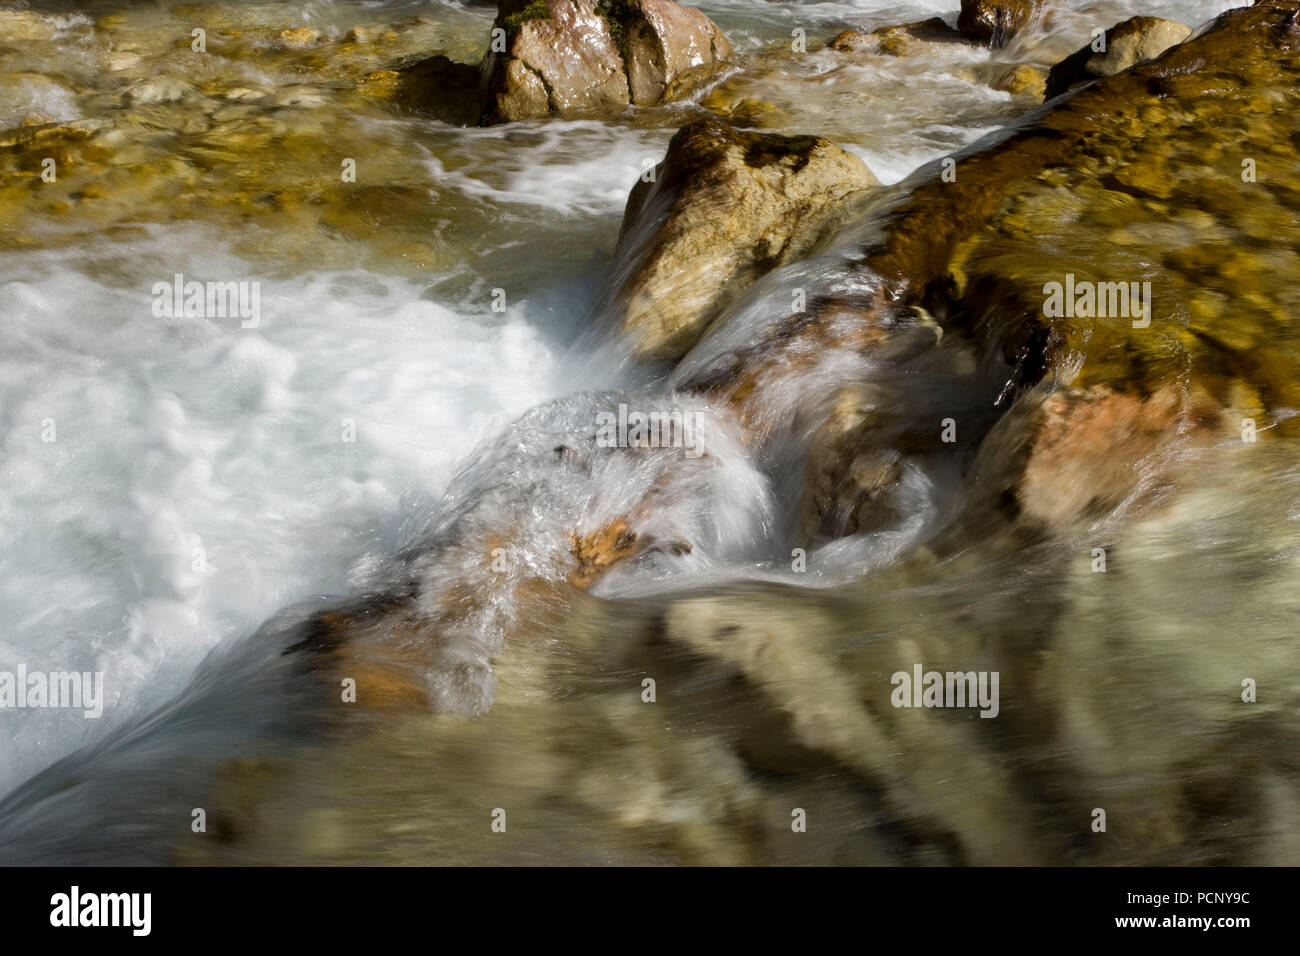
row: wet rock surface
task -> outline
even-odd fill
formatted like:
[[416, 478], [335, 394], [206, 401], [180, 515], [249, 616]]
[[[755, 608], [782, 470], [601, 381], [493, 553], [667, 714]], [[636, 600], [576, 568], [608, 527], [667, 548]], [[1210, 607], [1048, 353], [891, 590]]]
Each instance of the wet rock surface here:
[[[730, 402], [760, 443], [773, 400], [796, 368], [814, 369], [828, 351], [873, 356], [906, 325], [898, 310], [915, 307], [1006, 365], [1001, 385], [984, 381], [989, 409], [1004, 409], [1038, 382], [1074, 388], [1075, 399], [1053, 399], [1044, 414], [1011, 415], [1004, 427], [1028, 430], [1029, 471], [1000, 477], [1002, 490], [1057, 530], [1139, 493], [1147, 469], [1174, 443], [1235, 440], [1243, 422], [1268, 423], [1271, 439], [1294, 433], [1298, 342], [1278, 321], [1300, 305], [1285, 277], [1290, 254], [1263, 237], [1294, 232], [1289, 179], [1295, 158], [1280, 158], [1278, 187], [1262, 189], [1249, 170], [1294, 135], [1285, 111], [1296, 66], [1290, 14], [1261, 8], [1224, 14], [1213, 29], [1154, 62], [1098, 83], [1008, 139], [955, 162], [953, 182], [936, 169], [917, 179], [860, 262], [882, 287], [857, 301], [816, 301], [724, 359], [683, 372], [681, 384]], [[860, 427], [836, 426], [815, 443], [804, 491], [803, 533], [848, 533], [861, 527], [854, 509], [899, 486], [897, 428], [881, 436], [878, 412], [861, 412]], [[915, 452], [941, 448], [937, 422], [925, 439], [902, 439]], [[1052, 284], [1072, 299], [1068, 310], [1050, 305]], [[1107, 447], [1126, 449], [1114, 469], [1104, 463]], [[1020, 400], [1027, 409], [1044, 398], [1037, 389]], [[974, 426], [975, 440], [994, 420], [986, 417]]]
[[878, 182], [863, 162], [825, 139], [742, 132], [719, 120], [707, 119], [685, 127], [672, 139], [665, 159], [631, 191], [607, 295], [618, 330], [629, 337], [638, 355], [674, 359], [685, 354], [729, 303], [753, 281], [779, 265], [807, 256], [835, 227], [854, 217], [857, 200]]
[[691, 74], [710, 75], [734, 54], [722, 32], [701, 11], [666, 0], [502, 0], [495, 27], [504, 31], [508, 47], [502, 51], [490, 50], [482, 65], [485, 122], [512, 122], [554, 113], [571, 114], [627, 105], [647, 106], [659, 103]]
[[[721, 422], [700, 458], [638, 439], [613, 448], [596, 444], [594, 421], [630, 396], [582, 393], [529, 412], [463, 469], [428, 535], [349, 601], [311, 612], [276, 659], [282, 691], [311, 696], [310, 734], [222, 764], [198, 789], [166, 804], [211, 807], [213, 840], [164, 840], [148, 848], [173, 863], [493, 863], [1288, 864], [1299, 858], [1293, 644], [1296, 561], [1297, 296], [1296, 15], [1281, 2], [1230, 14], [1204, 35], [1091, 86], [1001, 138], [887, 188], [829, 138], [750, 133], [707, 117], [684, 127], [652, 181], [634, 186], [616, 259], [638, 265], [615, 283], [624, 331], [644, 356], [679, 360], [662, 393], [631, 398], [648, 408], [667, 396]], [[342, 29], [214, 22], [235, 61], [286, 65], [295, 82], [161, 70], [147, 77], [122, 56], [155, 56], [149, 49], [114, 49], [114, 89], [69, 76], [38, 89], [20, 74], [24, 117], [0, 133], [0, 207], [7, 251], [54, 240], [27, 225], [41, 219], [128, 240], [164, 207], [238, 228], [253, 248], [332, 263], [362, 243], [377, 258], [457, 265], [477, 243], [458, 232], [486, 210], [444, 184], [464, 172], [466, 151], [546, 139], [547, 128], [486, 129], [461, 153], [439, 146], [444, 125], [469, 123], [472, 49], [434, 38], [430, 23]], [[800, 115], [778, 92], [809, 80], [806, 64], [779, 50], [705, 96], [700, 108], [789, 132]], [[644, 57], [627, 89], [578, 84], [579, 109], [623, 108], [689, 77], [694, 57], [597, 16], [610, 48]], [[896, 706], [892, 678], [923, 668], [1001, 674], [997, 720], [964, 709]], [[868, 48], [828, 51], [818, 83], [860, 83], [854, 53], [898, 60], [947, 34], [909, 27], [878, 30]], [[397, 121], [415, 128], [438, 177], [364, 150]], [[96, 845], [134, 852], [92, 817], [58, 851], [93, 858]], [[340, 188], [337, 159], [369, 155], [375, 177]], [[1239, 698], [1242, 674], [1264, 675], [1276, 690], [1251, 710]], [[964, 4], [1005, 34], [1016, 5]], [[97, 777], [36, 781], [60, 801]], [[636, 111], [651, 132], [699, 114]], [[508, 169], [497, 182], [524, 192], [541, 166]], [[56, 32], [47, 19], [12, 18], [36, 43]], [[837, 233], [850, 252], [799, 263]], [[57, 158], [60, 182], [35, 187], [43, 156]], [[510, 836], [490, 833], [486, 813], [506, 804]], [[1030, 67], [1006, 82], [1032, 98], [1038, 78]], [[1096, 806], [1112, 814], [1105, 839], [1086, 828]], [[356, 680], [359, 707], [339, 708], [338, 685]], [[548, 267], [562, 268], [570, 247], [546, 245]], [[808, 833], [791, 832], [792, 807], [809, 812]], [[111, 784], [151, 775], [129, 762]], [[518, 34], [541, 30], [541, 15], [517, 19]], [[35, 117], [40, 98], [68, 112]], [[807, 565], [786, 573], [793, 547]]]
[[841, 52], [864, 52], [898, 56], [914, 54], [925, 43], [962, 42], [965, 38], [961, 32], [949, 26], [942, 18], [934, 17], [926, 20], [897, 26], [880, 27], [867, 34], [852, 30], [845, 30], [830, 42], [831, 49]]
[[1018, 33], [1027, 28], [1047, 4], [1043, 0], [962, 0], [957, 29], [966, 36], [978, 41], [1003, 46]]
[[[1291, 190], [1262, 188], [1251, 172], [1263, 156], [1276, 156], [1284, 171], [1293, 167], [1274, 145], [1292, 136], [1287, 111], [1279, 112], [1296, 67], [1292, 17], [1281, 9], [1253, 8], [1220, 16], [1215, 28], [1153, 62], [1097, 83], [1016, 136], [957, 163], [956, 182], [930, 181], [919, 186], [888, 227], [888, 238], [868, 252], [866, 264], [881, 274], [889, 301], [933, 304], [944, 297], [947, 320], [996, 346], [1027, 383], [1048, 376], [1075, 385], [1131, 383], [1148, 393], [1187, 377], [1223, 402], [1238, 378], [1250, 379], [1274, 413], [1295, 400], [1287, 380], [1296, 357], [1294, 338], [1275, 323], [1293, 308], [1293, 293], [1280, 278], [1286, 251], [1259, 249], [1267, 234], [1287, 234]], [[1151, 282], [1150, 324], [1138, 309], [1107, 302], [1079, 315], [1049, 314], [1047, 283], [1065, 283], [1077, 263], [1079, 281]], [[1015, 243], [1028, 239], [1031, 220], [1036, 237], [1049, 236], [1048, 256], [1032, 264], [1015, 256]], [[1248, 267], [1270, 277], [1247, 289], [1232, 278]], [[1191, 242], [1220, 252], [1193, 252]]]
[[1192, 33], [1191, 28], [1175, 22], [1152, 17], [1133, 17], [1114, 26], [1104, 34], [1105, 50], [1094, 49], [1094, 44], [1087, 45], [1065, 60], [1053, 67], [1047, 78], [1045, 96], [1051, 98], [1064, 92], [1074, 85], [1100, 77], [1114, 75], [1139, 63], [1154, 59], [1171, 47], [1186, 40]]

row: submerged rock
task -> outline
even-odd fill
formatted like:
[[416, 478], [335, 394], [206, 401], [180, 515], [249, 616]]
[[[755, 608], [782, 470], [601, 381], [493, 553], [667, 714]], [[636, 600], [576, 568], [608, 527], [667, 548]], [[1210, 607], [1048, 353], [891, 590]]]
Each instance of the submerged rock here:
[[765, 99], [749, 96], [738, 96], [723, 83], [714, 87], [702, 101], [701, 105], [714, 112], [736, 127], [745, 128], [776, 128], [790, 125], [793, 121], [786, 111]]
[[426, 113], [454, 125], [470, 125], [476, 122], [479, 114], [478, 94], [479, 72], [476, 67], [455, 62], [447, 57], [438, 55], [399, 70], [384, 70], [372, 72], [364, 80], [360, 89], [368, 95], [392, 102], [405, 109]]
[[649, 106], [691, 92], [690, 78], [710, 74], [735, 54], [719, 28], [700, 11], [665, 0], [501, 0], [494, 29], [505, 30], [505, 51], [490, 49], [482, 64], [483, 120], [490, 123], [515, 121], [555, 113], [565, 114], [628, 105]]
[[958, 30], [967, 37], [997, 46], [1004, 46], [1009, 40], [1028, 26], [1044, 5], [1044, 0], [961, 0], [961, 9], [958, 21]]
[[1180, 23], [1153, 17], [1131, 17], [1105, 32], [1105, 51], [1098, 52], [1090, 43], [1056, 65], [1048, 74], [1045, 96], [1051, 98], [1062, 93], [1075, 84], [1121, 72], [1139, 63], [1154, 59], [1171, 47], [1183, 42], [1191, 35], [1192, 30]]
[[881, 54], [899, 56], [910, 55], [918, 51], [923, 43], [942, 43], [959, 42], [965, 39], [961, 32], [951, 27], [941, 17], [933, 17], [926, 20], [895, 26], [880, 27], [868, 33], [845, 29], [830, 42], [831, 48], [839, 52]]
[[9, 41], [49, 41], [55, 39], [60, 32], [72, 25], [84, 25], [90, 22], [77, 15], [67, 16], [44, 15], [24, 10], [0, 10], [0, 38]]
[[605, 303], [638, 355], [674, 359], [686, 353], [731, 300], [752, 282], [775, 267], [807, 255], [831, 230], [853, 216], [856, 202], [878, 182], [863, 162], [827, 140], [811, 136], [792, 137], [743, 132], [711, 117], [691, 124], [678, 131], [651, 180], [639, 182], [630, 194]]
[[1105, 518], [1126, 503], [1167, 490], [1172, 452], [1189, 433], [1208, 440], [1212, 430], [1224, 419], [1216, 403], [1206, 395], [1193, 400], [1169, 386], [1150, 396], [1103, 386], [1067, 389], [1052, 395], [1039, 407], [1027, 431], [1029, 442], [1023, 473], [1016, 488], [1016, 500], [1023, 516], [1058, 530], [1075, 521]]
[[303, 26], [284, 30], [279, 34], [279, 39], [286, 47], [295, 48], [305, 48], [314, 46], [321, 42], [321, 35], [320, 31], [308, 26]]
[[1021, 64], [1006, 71], [994, 82], [993, 87], [1013, 95], [1028, 95], [1039, 101], [1044, 97], [1045, 90], [1046, 74], [1043, 70], [1028, 64]]

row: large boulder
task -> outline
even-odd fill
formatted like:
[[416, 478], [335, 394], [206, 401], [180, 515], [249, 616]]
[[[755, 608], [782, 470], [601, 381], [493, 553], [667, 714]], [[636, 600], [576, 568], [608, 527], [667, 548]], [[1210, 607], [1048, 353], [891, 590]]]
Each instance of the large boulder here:
[[[1241, 377], [1255, 382], [1273, 412], [1300, 400], [1293, 376], [1298, 361], [1288, 334], [1277, 333], [1296, 304], [1294, 285], [1285, 278], [1296, 265], [1285, 238], [1296, 233], [1295, 195], [1268, 188], [1256, 170], [1274, 168], [1266, 156], [1298, 134], [1293, 112], [1277, 109], [1300, 71], [1294, 17], [1269, 5], [1226, 12], [1209, 29], [1158, 59], [1100, 81], [989, 149], [958, 160], [954, 182], [926, 176], [889, 221], [886, 239], [871, 250], [865, 265], [882, 278], [888, 302], [940, 305], [1011, 364], [1017, 384], [1051, 378], [1078, 386], [1130, 384], [1149, 396], [1167, 385], [1199, 384], [1221, 399]], [[1134, 281], [1148, 283], [1145, 307], [1079, 302], [1083, 294]], [[1051, 300], [1061, 286], [1075, 289], [1075, 308], [1057, 309]]]
[[490, 49], [481, 66], [481, 94], [484, 122], [507, 122], [556, 113], [567, 114], [627, 105], [653, 105], [671, 97], [677, 88], [689, 90], [688, 78], [715, 70], [734, 55], [720, 29], [700, 11], [665, 0], [500, 0], [494, 28], [505, 30], [505, 51]]
[[1044, 5], [1044, 0], [962, 0], [957, 30], [970, 38], [997, 46], [1002, 46], [1028, 25]]
[[1045, 96], [1050, 98], [1062, 93], [1075, 84], [1119, 73], [1139, 63], [1154, 59], [1170, 48], [1186, 40], [1193, 33], [1190, 28], [1180, 23], [1153, 17], [1131, 17], [1107, 31], [1104, 38], [1104, 50], [1098, 50], [1090, 43], [1053, 67], [1048, 76]]
[[[888, 518], [891, 472], [917, 455], [938, 462], [979, 449], [981, 469], [995, 462], [1005, 470], [968, 480], [989, 493], [988, 507], [1015, 510], [1036, 526], [1058, 531], [1136, 494], [1166, 454], [1199, 441], [1240, 441], [1245, 420], [1258, 424], [1260, 444], [1300, 435], [1300, 345], [1287, 320], [1300, 306], [1295, 284], [1296, 194], [1266, 185], [1266, 177], [1287, 175], [1295, 160], [1276, 145], [1296, 142], [1295, 111], [1279, 110], [1300, 74], [1291, 12], [1265, 5], [1224, 13], [1212, 27], [1157, 59], [1101, 80], [984, 150], [957, 158], [953, 179], [933, 167], [914, 176], [870, 245], [847, 268], [861, 274], [863, 291], [810, 298], [803, 311], [755, 328], [741, 350], [706, 363], [693, 358], [678, 373], [674, 386], [732, 406], [748, 426], [772, 420], [790, 399], [792, 374], [817, 383], [816, 362], [847, 350], [863, 356], [895, 337], [908, 309], [920, 308], [974, 346], [985, 371], [951, 393], [978, 398], [969, 412], [915, 405], [911, 421], [894, 426], [851, 393], [837, 407], [838, 422], [817, 438], [830, 452], [811, 457], [803, 495], [803, 533], [843, 534]], [[943, 444], [938, 422], [951, 415], [957, 422], [956, 444]], [[988, 513], [970, 509], [972, 533], [987, 529]], [[1072, 290], [1068, 309], [1048, 304], [1060, 289]], [[1105, 455], [1120, 448], [1124, 467], [1108, 468]], [[996, 413], [981, 421], [979, 407]]]
[[597, 12], [594, 0], [501, 0], [494, 27], [506, 30], [506, 52], [489, 52], [482, 65], [483, 116], [487, 122], [513, 121], [558, 112], [586, 111], [604, 106], [626, 105], [630, 99], [622, 58], [606, 19]]
[[814, 136], [785, 136], [739, 131], [715, 117], [694, 122], [678, 131], [652, 178], [637, 183], [628, 201], [603, 311], [613, 314], [621, 332], [631, 337], [633, 350], [641, 357], [675, 359], [685, 354], [726, 306], [747, 286], [771, 269], [805, 256], [834, 228], [852, 215], [858, 201], [878, 182], [864, 162], [829, 141]]
[[661, 102], [669, 90], [694, 73], [705, 71], [734, 57], [732, 48], [719, 28], [698, 9], [681, 6], [671, 0], [618, 0], [609, 5], [608, 17], [617, 24], [614, 35], [624, 37], [623, 47], [632, 102], [636, 105], [651, 105]]

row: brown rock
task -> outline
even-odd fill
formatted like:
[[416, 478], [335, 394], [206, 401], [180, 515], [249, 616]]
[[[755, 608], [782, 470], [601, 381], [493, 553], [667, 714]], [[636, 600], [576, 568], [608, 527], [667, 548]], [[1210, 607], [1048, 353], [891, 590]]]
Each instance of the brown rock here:
[[670, 0], [626, 0], [611, 5], [608, 16], [617, 17], [620, 10], [625, 11], [621, 26], [625, 42], [625, 60], [632, 102], [636, 105], [652, 105], [663, 101], [671, 84], [690, 73], [705, 72], [732, 58], [735, 54], [719, 28], [698, 9], [680, 6]]
[[629, 199], [605, 304], [640, 355], [676, 359], [688, 351], [730, 300], [769, 269], [807, 255], [830, 230], [853, 213], [855, 202], [878, 182], [861, 160], [826, 140], [809, 136], [789, 137], [738, 131], [717, 118], [690, 123], [675, 135], [651, 182], [638, 182]]
[[843, 31], [831, 41], [830, 46], [838, 52], [895, 55], [908, 55], [917, 51], [921, 43], [942, 42], [957, 42], [965, 39], [959, 31], [949, 26], [942, 18], [933, 17], [926, 20], [895, 26], [882, 27], [867, 33], [850, 30]]
[[507, 52], [489, 52], [481, 67], [484, 120], [488, 122], [515, 121], [548, 114], [586, 111], [629, 103], [629, 92], [622, 59], [606, 18], [597, 12], [595, 0], [501, 0], [494, 27], [507, 30]]
[[957, 29], [967, 37], [996, 46], [1003, 46], [1015, 35], [1027, 27], [1044, 4], [1044, 0], [962, 0]]
[[1045, 93], [1048, 99], [1068, 90], [1070, 86], [1100, 77], [1117, 74], [1139, 63], [1154, 59], [1170, 48], [1186, 40], [1193, 33], [1190, 28], [1176, 22], [1153, 17], [1133, 17], [1118, 24], [1105, 33], [1105, 52], [1094, 50], [1091, 43], [1056, 65], [1049, 73]]
[[1041, 100], [1044, 96], [1046, 75], [1044, 71], [1031, 65], [1021, 64], [1005, 72], [994, 84], [994, 88], [1016, 95], [1026, 94]]
[[507, 31], [507, 50], [489, 53], [482, 65], [483, 118], [487, 122], [512, 121], [554, 113], [583, 112], [631, 104], [643, 106], [692, 95], [735, 55], [720, 29], [701, 11], [666, 0], [500, 0], [495, 27]]

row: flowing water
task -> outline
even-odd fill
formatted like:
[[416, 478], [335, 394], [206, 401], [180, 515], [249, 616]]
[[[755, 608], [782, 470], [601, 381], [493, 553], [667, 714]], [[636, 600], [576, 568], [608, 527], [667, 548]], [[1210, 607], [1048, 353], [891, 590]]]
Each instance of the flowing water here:
[[[1300, 473], [1276, 448], [1226, 475], [1190, 454], [1175, 464], [1183, 496], [1154, 518], [1114, 508], [1081, 539], [1019, 542], [985, 526], [981, 548], [928, 549], [978, 495], [967, 460], [909, 459], [891, 502], [896, 520], [842, 539], [801, 541], [798, 495], [810, 433], [846, 380], [919, 422], [953, 415], [991, 429], [1006, 371], [955, 340], [872, 361], [833, 352], [771, 389], [749, 429], [689, 389], [777, 319], [760, 284], [676, 370], [638, 365], [590, 316], [613, 252], [628, 191], [680, 126], [706, 111], [695, 101], [594, 119], [549, 119], [485, 128], [454, 126], [367, 94], [355, 77], [435, 52], [473, 63], [484, 50], [495, 6], [478, 3], [317, 0], [310, 3], [32, 3], [40, 29], [0, 40], [0, 128], [40, 122], [94, 130], [105, 145], [38, 191], [5, 170], [0, 265], [0, 670], [104, 672], [104, 716], [54, 709], [6, 710], [0, 761], [0, 860], [15, 862], [461, 863], [466, 862], [1061, 862], [1090, 858], [1090, 808], [1123, 807], [1130, 819], [1102, 860], [1214, 863], [1242, 845], [1279, 862], [1299, 859], [1293, 737], [1250, 733], [1231, 703], [1242, 674], [1270, 674], [1258, 715], [1293, 701]], [[993, 85], [1016, 64], [1050, 66], [1088, 40], [1090, 28], [1144, 12], [1197, 25], [1234, 4], [1207, 0], [1070, 2], [1003, 50], [940, 43], [916, 55], [847, 62], [819, 46], [837, 33], [956, 13], [955, 3], [702, 1], [745, 61], [724, 91], [769, 103], [764, 129], [825, 136], [860, 156], [887, 185], [1017, 119], [1035, 104]], [[891, 674], [914, 664], [1001, 672], [1001, 720], [905, 720], [885, 709]], [[600, 409], [651, 406], [666, 396], [703, 428], [710, 455], [602, 455], [591, 444]], [[260, 320], [157, 315], [152, 289], [174, 277], [260, 283]], [[349, 658], [325, 662], [287, 648], [327, 644], [311, 616], [338, 607], [353, 625], [376, 594], [435, 620], [436, 641], [363, 624]], [[654, 547], [578, 590], [565, 583], [572, 544], [635, 511]], [[786, 267], [778, 281], [822, 293], [872, 285], [843, 255], [874, 225], [852, 224], [823, 257]], [[339, 704], [339, 677], [357, 673], [394, 690], [379, 708]], [[1191, 845], [1172, 823], [1190, 800], [1223, 831]], [[1096, 542], [1130, 558], [1100, 589], [1087, 567]], [[315, 28], [331, 54], [278, 42], [283, 29]], [[788, 55], [794, 28], [818, 41], [806, 57]], [[413, 673], [427, 706], [397, 707]], [[208, 29], [209, 53], [189, 49], [194, 26]], [[791, 834], [792, 809], [808, 811], [808, 833]], [[343, 160], [356, 160], [357, 184], [339, 183]], [[489, 829], [495, 809], [509, 815], [505, 835]], [[208, 833], [193, 832], [193, 809], [207, 811]], [[354, 29], [379, 39], [337, 46]]]

